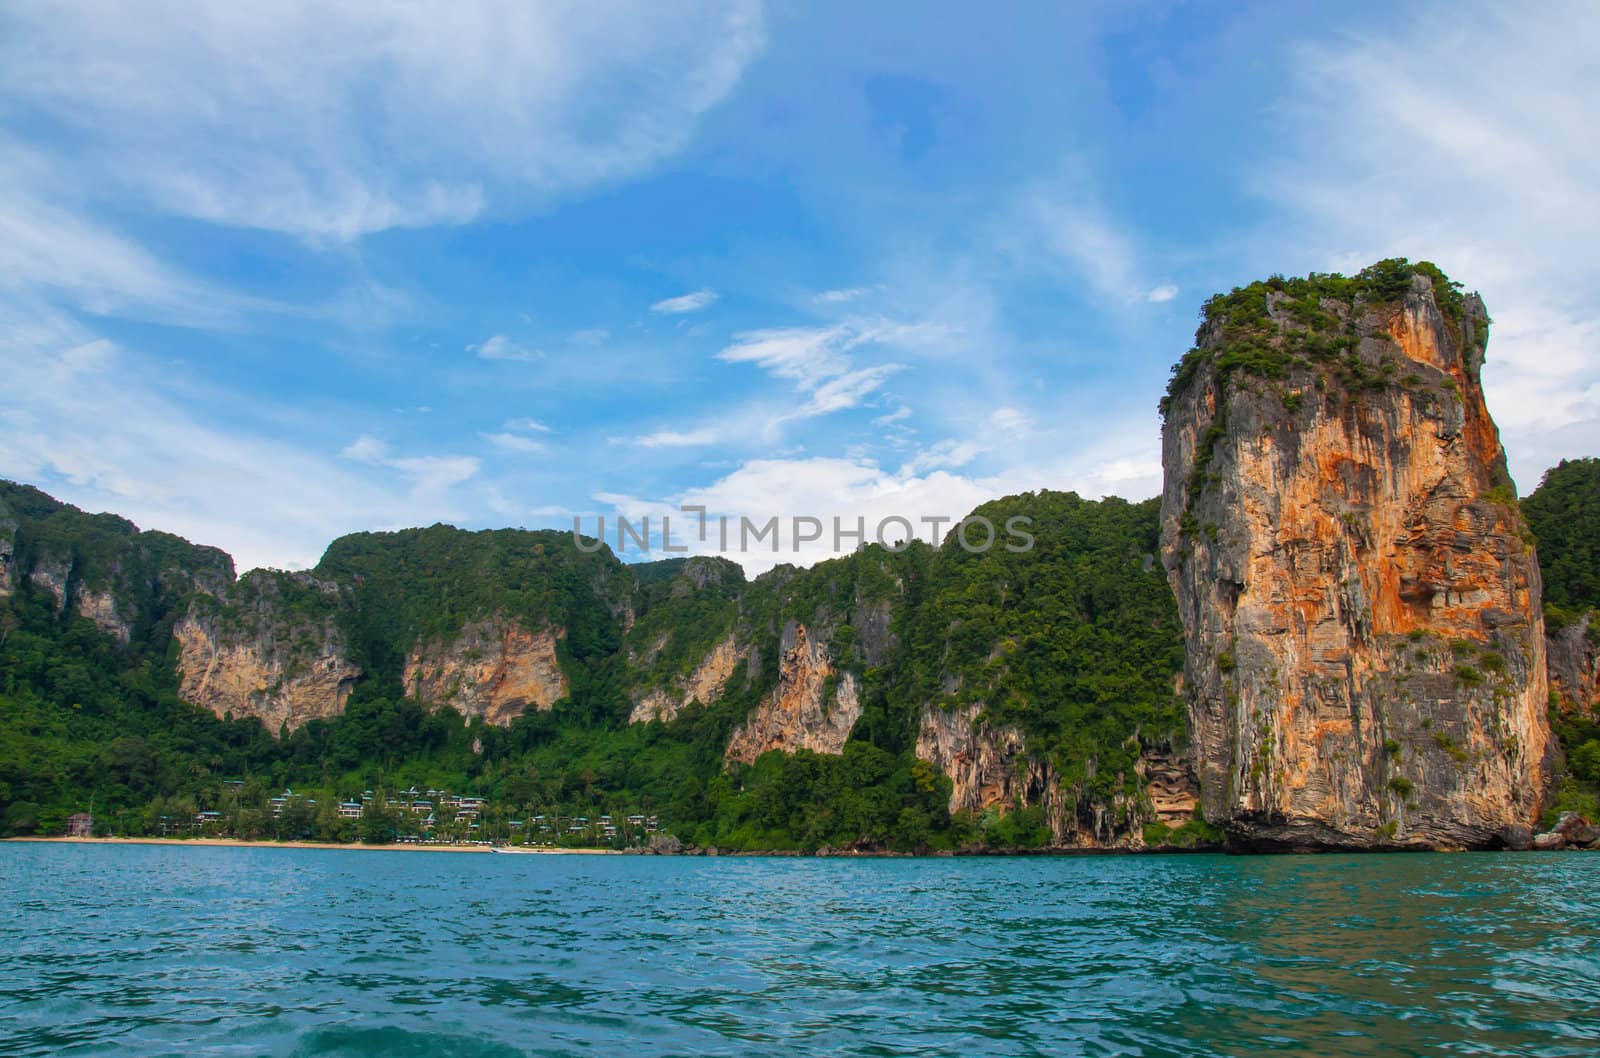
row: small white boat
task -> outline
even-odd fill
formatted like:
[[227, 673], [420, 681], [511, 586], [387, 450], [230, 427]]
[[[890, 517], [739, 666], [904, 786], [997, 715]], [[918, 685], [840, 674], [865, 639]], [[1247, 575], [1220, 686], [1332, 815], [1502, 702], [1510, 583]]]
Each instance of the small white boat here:
[[490, 852], [500, 854], [539, 854], [542, 850], [533, 848], [506, 846], [490, 846]]

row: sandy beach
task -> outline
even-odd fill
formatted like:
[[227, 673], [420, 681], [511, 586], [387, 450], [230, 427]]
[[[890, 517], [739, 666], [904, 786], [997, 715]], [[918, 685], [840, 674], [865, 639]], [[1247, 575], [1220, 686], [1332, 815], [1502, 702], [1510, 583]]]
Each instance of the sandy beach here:
[[[222, 838], [105, 837], [101, 838], [37, 836], [5, 838], [8, 842], [28, 842], [75, 845], [155, 845], [330, 850], [384, 852], [431, 852], [488, 854], [491, 850], [488, 846], [404, 844], [343, 844], [297, 841], [250, 841]], [[617, 850], [592, 848], [528, 848], [529, 853], [552, 855], [622, 855]]]

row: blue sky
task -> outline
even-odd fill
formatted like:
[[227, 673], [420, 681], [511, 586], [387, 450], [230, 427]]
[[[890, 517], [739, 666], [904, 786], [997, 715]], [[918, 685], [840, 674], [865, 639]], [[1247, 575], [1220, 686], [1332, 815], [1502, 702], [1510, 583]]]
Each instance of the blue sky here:
[[465, 526], [571, 527], [573, 516], [659, 515], [691, 502], [728, 515], [961, 515], [987, 497], [1045, 487], [1144, 498], [1160, 491], [1158, 396], [1208, 294], [1273, 272], [1350, 271], [1385, 255], [1431, 259], [1484, 296], [1494, 317], [1487, 390], [1524, 492], [1559, 457], [1600, 454], [1599, 148], [1600, 20], [1582, 3], [1512, 13], [1501, 6], [1166, 3], [970, 5], [808, 3], [366, 5], [59, 5], [23, 1], [0, 14], [0, 474], [232, 551], [240, 565], [308, 566], [338, 533], [448, 521]]

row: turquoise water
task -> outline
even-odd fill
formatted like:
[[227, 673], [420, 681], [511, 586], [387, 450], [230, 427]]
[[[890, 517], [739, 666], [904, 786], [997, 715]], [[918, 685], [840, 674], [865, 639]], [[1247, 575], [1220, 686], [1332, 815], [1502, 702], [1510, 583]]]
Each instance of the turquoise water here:
[[1218, 856], [881, 860], [483, 856], [306, 850], [0, 844], [0, 1054], [500, 1056], [526, 1054], [1178, 1055], [1227, 1053], [1592, 1055], [1600, 1052], [1600, 854], [1232, 858]]

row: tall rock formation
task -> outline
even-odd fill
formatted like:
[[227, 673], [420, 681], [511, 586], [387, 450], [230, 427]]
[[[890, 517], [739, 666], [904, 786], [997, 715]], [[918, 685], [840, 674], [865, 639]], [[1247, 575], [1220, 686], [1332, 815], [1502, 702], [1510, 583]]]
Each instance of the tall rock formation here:
[[811, 636], [803, 624], [791, 622], [786, 625], [781, 636], [778, 684], [731, 736], [725, 755], [729, 762], [753, 763], [761, 754], [775, 749], [790, 752], [803, 750], [839, 755], [862, 711], [856, 674], [836, 669], [827, 644]]
[[1536, 818], [1547, 776], [1550, 745], [1540, 576], [1479, 384], [1489, 321], [1477, 295], [1464, 296], [1432, 266], [1387, 260], [1350, 279], [1328, 275], [1255, 284], [1209, 301], [1195, 347], [1178, 367], [1164, 403], [1162, 549], [1186, 635], [1185, 686], [1204, 813], [1243, 848], [1487, 847], [1519, 840]]

